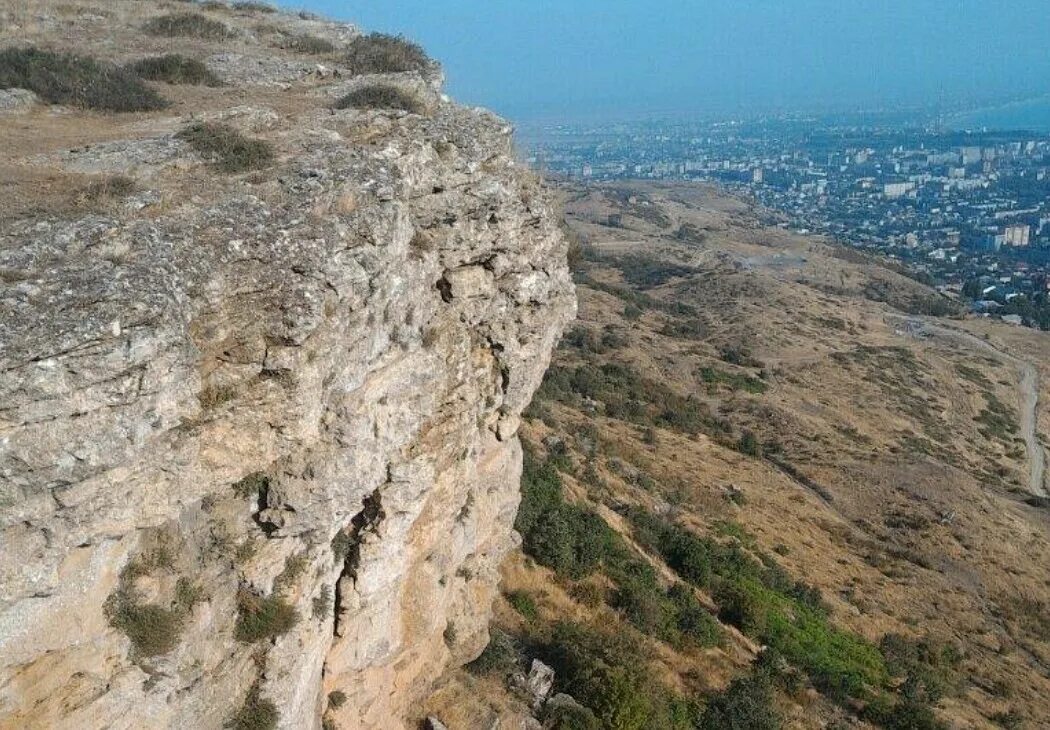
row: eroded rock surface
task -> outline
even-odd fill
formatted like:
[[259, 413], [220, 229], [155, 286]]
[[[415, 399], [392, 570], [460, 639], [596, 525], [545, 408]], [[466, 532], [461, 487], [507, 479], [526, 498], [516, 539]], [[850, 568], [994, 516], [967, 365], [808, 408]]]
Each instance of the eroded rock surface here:
[[[0, 726], [64, 728], [219, 728], [247, 703], [273, 702], [283, 727], [388, 728], [414, 719], [414, 704], [443, 669], [481, 652], [501, 557], [513, 546], [520, 462], [516, 428], [575, 304], [556, 216], [538, 182], [514, 163], [509, 126], [486, 112], [462, 108], [440, 97], [437, 71], [394, 79], [428, 96], [427, 115], [332, 109], [331, 102], [354, 80], [347, 74], [300, 74], [296, 59], [252, 29], [233, 42], [191, 50], [222, 55], [229, 88], [188, 92], [161, 87], [176, 103], [160, 113], [100, 117], [41, 105], [14, 118], [56, 141], [5, 149], [3, 163], [31, 182], [42, 169], [60, 177], [122, 172], [135, 186], [127, 198], [74, 214], [37, 213], [3, 219], [0, 245]], [[219, 174], [174, 135], [196, 118], [218, 118], [275, 144], [278, 162], [266, 170], [238, 175]], [[89, 26], [77, 50], [123, 61], [147, 50], [141, 37], [119, 50], [106, 41], [122, 23], [135, 28], [144, 13], [186, 6], [128, 2], [97, 8], [110, 22]], [[223, 22], [250, 27], [262, 18], [274, 27], [352, 39], [355, 29], [290, 15], [230, 13]], [[9, 27], [42, 42], [93, 16], [86, 12]]]

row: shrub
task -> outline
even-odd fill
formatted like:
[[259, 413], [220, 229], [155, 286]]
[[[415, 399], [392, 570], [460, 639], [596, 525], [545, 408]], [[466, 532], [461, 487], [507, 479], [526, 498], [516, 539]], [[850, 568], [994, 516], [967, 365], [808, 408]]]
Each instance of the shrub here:
[[677, 628], [684, 640], [701, 647], [711, 647], [718, 646], [722, 640], [722, 631], [718, 622], [697, 600], [691, 589], [682, 584], [677, 584], [668, 591], [667, 596], [674, 608], [675, 618]]
[[275, 704], [271, 701], [263, 698], [257, 683], [249, 691], [242, 706], [233, 717], [225, 723], [225, 727], [231, 730], [273, 730], [278, 726], [279, 714]]
[[177, 54], [165, 54], [167, 55], [146, 58], [130, 64], [126, 67], [131, 73], [148, 80], [164, 82], [170, 84], [195, 85], [202, 85], [216, 87], [221, 85], [221, 81], [203, 62]]
[[770, 556], [761, 553], [757, 561], [736, 544], [725, 545], [695, 536], [683, 528], [662, 520], [643, 510], [633, 510], [629, 515], [639, 541], [655, 549], [676, 572], [688, 581], [702, 587], [713, 587], [720, 618], [768, 645], [808, 675], [817, 687], [836, 699], [863, 698], [885, 686], [888, 679], [886, 664], [877, 648], [860, 637], [831, 625], [817, 590], [803, 583], [794, 581]]
[[26, 48], [10, 48], [0, 51], [0, 88], [24, 88], [32, 91], [48, 103], [69, 105], [86, 109], [117, 112], [151, 111], [164, 108], [169, 104], [133, 74], [114, 65], [100, 62], [88, 57], [69, 54], [61, 54], [30, 47]]
[[466, 669], [473, 674], [478, 675], [499, 674], [508, 675], [515, 671], [522, 663], [522, 653], [515, 640], [507, 633], [493, 626], [490, 630], [490, 641], [480, 656], [472, 662], [466, 665]]
[[241, 0], [232, 4], [233, 9], [244, 12], [255, 12], [267, 14], [271, 14], [276, 12], [276, 8], [272, 5], [254, 0]]
[[329, 586], [324, 586], [320, 594], [312, 599], [312, 611], [314, 617], [323, 620], [327, 618], [331, 611], [333, 601], [332, 590]]
[[338, 109], [347, 109], [400, 110], [416, 114], [422, 113], [425, 108], [418, 96], [397, 86], [390, 84], [370, 84], [350, 92], [338, 100], [334, 107]]
[[96, 203], [108, 200], [120, 199], [129, 195], [135, 189], [135, 183], [131, 178], [120, 175], [113, 175], [90, 183], [82, 192], [80, 196], [83, 201], [89, 203]]
[[308, 55], [321, 55], [333, 53], [337, 50], [336, 45], [324, 38], [304, 34], [292, 36], [284, 41], [283, 47], [292, 51]]
[[524, 591], [513, 591], [506, 596], [509, 603], [522, 617], [530, 621], [535, 619], [538, 615], [538, 611], [536, 603], [532, 596]]
[[956, 667], [962, 658], [952, 646], [941, 645], [927, 639], [913, 640], [898, 634], [888, 634], [880, 641], [880, 650], [886, 661], [888, 669], [893, 676], [904, 678], [903, 689], [905, 694], [934, 704], [957, 688]]
[[921, 700], [906, 697], [895, 702], [891, 701], [888, 696], [884, 696], [868, 704], [862, 713], [863, 718], [887, 730], [946, 730], [947, 726], [938, 720], [931, 707]]
[[339, 690], [336, 690], [329, 693], [328, 698], [328, 705], [333, 708], [338, 708], [344, 705], [347, 699], [347, 697], [345, 693]]
[[372, 33], [354, 39], [349, 46], [345, 62], [354, 74], [396, 73], [423, 70], [430, 62], [422, 47], [402, 37], [376, 33]]
[[196, 151], [222, 171], [230, 173], [237, 173], [266, 167], [273, 162], [275, 155], [272, 145], [264, 140], [248, 138], [230, 126], [219, 123], [204, 122], [195, 124], [179, 132], [176, 136], [190, 144]]
[[561, 489], [561, 477], [551, 460], [540, 463], [528, 449], [525, 454], [522, 482], [522, 501], [515, 524], [516, 529], [523, 535], [523, 549], [538, 562], [552, 569], [560, 575], [578, 579], [587, 576], [596, 569], [605, 555], [611, 539], [611, 531], [600, 516], [586, 509], [564, 502]]
[[265, 597], [259, 596], [243, 589], [238, 596], [238, 618], [235, 631], [237, 639], [248, 644], [262, 640], [275, 638], [288, 632], [298, 622], [298, 615], [294, 608], [277, 595]]
[[126, 597], [122, 597], [111, 603], [107, 602], [106, 611], [110, 624], [124, 633], [130, 639], [137, 657], [150, 657], [165, 654], [177, 647], [183, 626], [184, 613], [180, 610], [152, 604], [140, 605]]
[[562, 705], [545, 712], [544, 727], [550, 730], [602, 730], [602, 725], [592, 711], [582, 706]]
[[762, 452], [762, 448], [757, 438], [753, 432], [749, 430], [744, 430], [739, 439], [736, 446], [737, 450], [743, 454], [755, 457], [760, 457]]
[[233, 484], [232, 487], [234, 494], [241, 498], [246, 499], [253, 497], [257, 497], [261, 500], [269, 488], [270, 482], [270, 478], [261, 472], [256, 472], [246, 476]]
[[725, 691], [718, 695], [709, 702], [697, 726], [698, 730], [779, 730], [782, 721], [776, 708], [772, 682], [762, 674], [754, 674], [733, 681]]
[[129, 563], [121, 573], [117, 588], [104, 604], [104, 612], [110, 625], [124, 633], [132, 643], [134, 655], [138, 658], [145, 658], [169, 653], [176, 647], [188, 616], [193, 607], [200, 599], [200, 590], [193, 582], [182, 576], [176, 582], [173, 600], [167, 605], [140, 603], [133, 586], [134, 579], [156, 570], [171, 570], [174, 558], [167, 543], [160, 541], [152, 550]]
[[622, 634], [601, 633], [577, 624], [561, 623], [555, 627], [547, 652], [559, 686], [593, 711], [603, 727], [625, 730], [639, 730], [648, 726], [648, 721], [654, 712], [653, 693], [646, 670], [647, 662], [638, 645]]
[[221, 40], [231, 36], [232, 32], [225, 24], [211, 19], [199, 13], [188, 12], [163, 15], [149, 20], [144, 27], [145, 32], [155, 36], [172, 37], [191, 37], [208, 40]]

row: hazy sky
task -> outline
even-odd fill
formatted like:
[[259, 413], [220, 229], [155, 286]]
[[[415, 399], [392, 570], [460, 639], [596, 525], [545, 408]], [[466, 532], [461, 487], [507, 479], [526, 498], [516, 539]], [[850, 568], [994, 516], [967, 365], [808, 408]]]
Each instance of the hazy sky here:
[[1050, 0], [358, 0], [297, 0], [313, 10], [362, 25], [365, 29], [402, 33], [419, 41], [446, 66], [450, 92], [462, 101], [485, 105], [520, 120], [607, 115], [634, 116], [651, 112], [735, 111], [748, 109], [879, 106], [932, 101], [1050, 93]]

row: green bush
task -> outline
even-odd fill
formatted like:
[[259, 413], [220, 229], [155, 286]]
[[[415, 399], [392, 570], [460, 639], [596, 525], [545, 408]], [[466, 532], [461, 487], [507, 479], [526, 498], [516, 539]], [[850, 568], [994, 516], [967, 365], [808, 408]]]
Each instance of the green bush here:
[[[598, 727], [621, 730], [694, 730], [699, 714], [696, 704], [675, 695], [657, 681], [649, 668], [649, 657], [629, 632], [598, 629], [581, 624], [561, 623], [555, 626], [549, 640], [538, 648], [541, 655], [556, 672], [556, 689], [570, 694], [590, 710], [598, 721]], [[572, 718], [584, 724], [566, 726], [590, 730], [591, 726], [585, 718]]]
[[720, 645], [722, 641], [722, 630], [718, 622], [698, 601], [690, 588], [682, 584], [677, 584], [668, 591], [667, 596], [673, 606], [677, 629], [685, 641], [701, 647], [712, 647]]
[[697, 726], [697, 730], [779, 730], [782, 722], [775, 705], [775, 697], [772, 683], [769, 678], [762, 674], [757, 673], [733, 681], [727, 689], [709, 702]]
[[639, 730], [650, 727], [648, 721], [654, 713], [653, 694], [646, 670], [647, 660], [635, 643], [622, 634], [600, 633], [577, 624], [561, 623], [555, 627], [551, 641], [547, 648], [547, 657], [556, 674], [557, 685], [593, 711], [603, 727], [618, 730]]
[[149, 20], [144, 27], [145, 32], [152, 35], [166, 37], [192, 37], [207, 40], [223, 40], [233, 35], [232, 31], [223, 23], [213, 20], [202, 14], [191, 12], [183, 12], [164, 15]]
[[210, 122], [195, 123], [181, 131], [175, 136], [188, 143], [202, 156], [223, 172], [237, 173], [266, 167], [273, 162], [275, 155], [272, 145], [263, 140], [249, 138], [228, 125]]
[[401, 37], [377, 33], [356, 37], [350, 44], [344, 60], [354, 74], [395, 73], [424, 70], [430, 61], [420, 46]]
[[132, 73], [141, 78], [154, 81], [161, 81], [169, 84], [198, 85], [217, 87], [222, 85], [220, 80], [203, 62], [177, 54], [167, 54], [165, 55], [146, 58], [130, 64], [126, 68]]
[[354, 90], [340, 98], [335, 104], [336, 109], [400, 110], [416, 114], [422, 114], [426, 107], [417, 95], [398, 86], [391, 84], [376, 83], [367, 85]]
[[506, 595], [508, 603], [525, 619], [531, 621], [537, 617], [538, 611], [536, 603], [533, 597], [528, 593], [524, 591], [514, 591]]
[[555, 366], [549, 369], [538, 394], [540, 398], [554, 400], [576, 406], [586, 399], [597, 400], [604, 404], [606, 415], [642, 426], [661, 426], [689, 434], [722, 430], [700, 401], [690, 396], [680, 396], [663, 383], [642, 377], [628, 366], [617, 363], [605, 363], [600, 366], [585, 364], [572, 369]]
[[605, 555], [611, 538], [611, 531], [601, 517], [591, 511], [565, 502], [562, 495], [561, 477], [551, 461], [540, 463], [529, 449], [525, 451], [522, 485], [522, 500], [514, 526], [522, 535], [524, 551], [542, 565], [549, 567], [559, 574], [575, 579], [583, 578], [595, 570]]
[[740, 390], [754, 394], [763, 394], [769, 387], [762, 381], [749, 375], [729, 372], [715, 368], [706, 366], [699, 369], [699, 376], [713, 390], [718, 386], [724, 386], [733, 391]]
[[922, 700], [907, 697], [894, 701], [887, 696], [883, 696], [865, 706], [862, 713], [863, 718], [887, 730], [947, 730], [947, 725], [938, 721], [932, 708]]
[[633, 510], [629, 514], [637, 539], [657, 552], [684, 579], [701, 587], [712, 589], [719, 608], [719, 618], [770, 646], [807, 674], [818, 688], [837, 699], [864, 698], [884, 688], [889, 676], [883, 657], [876, 647], [850, 632], [840, 630], [831, 625], [817, 590], [804, 583], [793, 581], [771, 556], [760, 553], [757, 561], [737, 544], [723, 544], [696, 536], [678, 526], [660, 519], [643, 510]]
[[23, 88], [33, 91], [44, 101], [100, 111], [125, 112], [150, 111], [165, 108], [169, 104], [132, 73], [111, 64], [100, 62], [88, 57], [69, 54], [61, 54], [30, 47], [26, 48], [7, 48], [0, 52], [0, 89]]
[[246, 643], [251, 643], [280, 636], [291, 630], [298, 621], [298, 613], [278, 595], [263, 597], [242, 589], [238, 595], [238, 618], [235, 631], [236, 639]]
[[602, 725], [592, 711], [586, 707], [560, 706], [546, 713], [544, 719], [544, 728], [551, 730], [602, 730]]

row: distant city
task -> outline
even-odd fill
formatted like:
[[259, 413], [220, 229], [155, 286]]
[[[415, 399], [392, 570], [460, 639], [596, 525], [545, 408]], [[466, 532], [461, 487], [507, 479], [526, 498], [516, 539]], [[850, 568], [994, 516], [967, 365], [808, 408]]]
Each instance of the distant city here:
[[534, 130], [524, 139], [529, 162], [551, 176], [580, 181], [608, 181], [626, 179], [710, 181], [750, 198], [778, 213], [776, 224], [800, 233], [815, 233], [901, 261], [912, 274], [981, 313], [1015, 323], [1050, 329], [1050, 134], [1043, 132], [962, 132], [886, 118], [860, 118], [770, 118], [744, 122], [653, 122], [600, 125], [557, 125]]

